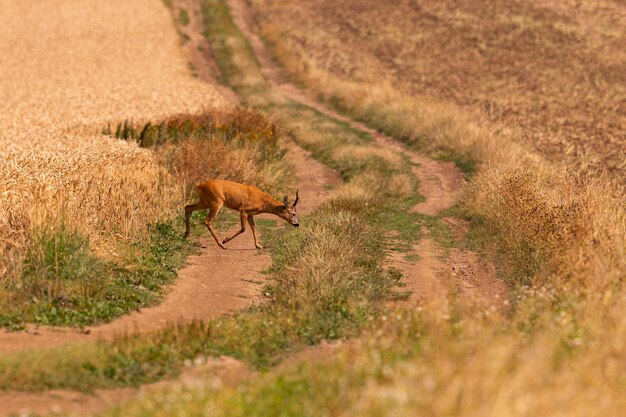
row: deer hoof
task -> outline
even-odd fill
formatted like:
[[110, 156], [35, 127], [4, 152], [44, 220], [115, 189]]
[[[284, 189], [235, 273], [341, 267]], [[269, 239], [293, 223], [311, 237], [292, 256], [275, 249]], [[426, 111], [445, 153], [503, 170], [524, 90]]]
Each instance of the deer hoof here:
[[263, 249], [263, 247], [261, 245], [257, 244], [256, 247], [258, 249]]
[[188, 238], [189, 234], [190, 233], [185, 233], [183, 236], [184, 239]]

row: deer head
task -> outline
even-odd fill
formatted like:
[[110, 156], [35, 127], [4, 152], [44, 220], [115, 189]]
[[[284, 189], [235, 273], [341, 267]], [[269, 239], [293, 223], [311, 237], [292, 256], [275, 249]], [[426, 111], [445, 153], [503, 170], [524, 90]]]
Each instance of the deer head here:
[[299, 227], [299, 221], [297, 217], [296, 210], [296, 206], [298, 202], [299, 198], [299, 194], [297, 189], [295, 199], [293, 203], [290, 203], [288, 196], [285, 196], [283, 200], [284, 206], [281, 211], [280, 217], [289, 222], [295, 227]]

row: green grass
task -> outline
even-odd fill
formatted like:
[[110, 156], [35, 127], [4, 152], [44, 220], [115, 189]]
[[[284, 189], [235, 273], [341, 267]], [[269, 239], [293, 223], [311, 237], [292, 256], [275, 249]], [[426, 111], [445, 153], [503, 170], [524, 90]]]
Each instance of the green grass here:
[[0, 325], [13, 330], [23, 329], [26, 323], [61, 326], [85, 326], [106, 322], [129, 312], [158, 302], [163, 286], [171, 282], [176, 276], [176, 271], [184, 262], [185, 257], [193, 251], [194, 244], [183, 240], [180, 231], [180, 220], [161, 223], [152, 227], [147, 240], [135, 240], [128, 243], [127, 253], [133, 257], [125, 262], [132, 266], [125, 267], [109, 261], [101, 260], [89, 251], [89, 242], [78, 233], [63, 226], [57, 230], [48, 230], [37, 233], [27, 255], [22, 279], [14, 288], [7, 288], [13, 296], [10, 304], [4, 307], [0, 315]]
[[[616, 332], [599, 333], [598, 317], [608, 326], [619, 321], [623, 307], [615, 312], [604, 312], [584, 327], [582, 320], [597, 313], [588, 308], [577, 312], [576, 300], [549, 287], [530, 288], [529, 294], [516, 293], [518, 309], [507, 318], [479, 306], [452, 299], [448, 310], [390, 310], [384, 315], [377, 311], [358, 325], [357, 330], [368, 328], [369, 332], [352, 345], [344, 348], [327, 364], [308, 364], [268, 373], [234, 387], [206, 387], [185, 389], [173, 395], [153, 395], [128, 403], [107, 415], [163, 416], [181, 414], [226, 416], [411, 415], [517, 415], [521, 407], [532, 414], [568, 412], [572, 415], [606, 414], [615, 416], [623, 407], [624, 373], [605, 371], [615, 369], [615, 352], [620, 350], [621, 327], [615, 325]], [[475, 249], [498, 243], [491, 228], [481, 223], [486, 220], [456, 208], [435, 217], [406, 218], [393, 213], [394, 208], [401, 207], [402, 199], [397, 196], [384, 195], [383, 204], [369, 194], [369, 198], [351, 202], [340, 196], [335, 198], [347, 212], [360, 205], [364, 222], [382, 234], [420, 222], [445, 249], [464, 244]], [[372, 174], [383, 183], [389, 178], [380, 167], [369, 170], [354, 161], [337, 161], [333, 151], [340, 144], [332, 144], [332, 139], [309, 141], [299, 134], [309, 129], [299, 127], [283, 103], [274, 107], [281, 108], [290, 133], [327, 163], [338, 168], [352, 185]], [[524, 269], [512, 270], [516, 281], [523, 282], [524, 275], [531, 276], [540, 263], [530, 246], [514, 246], [508, 257], [531, 261]], [[428, 136], [403, 137], [402, 124], [393, 122], [392, 114], [365, 117], [395, 137], [409, 141], [427, 142]], [[467, 238], [458, 243], [441, 218], [455, 214], [470, 221], [471, 225]], [[473, 173], [476, 162], [439, 146], [439, 158], [455, 161], [466, 173]], [[287, 250], [278, 261], [285, 265], [294, 265], [292, 254], [302, 249], [302, 241], [287, 243]], [[365, 202], [378, 204], [389, 215], [381, 215], [366, 208]], [[608, 408], [601, 411], [597, 402], [584, 399], [603, 398]], [[621, 302], [606, 294], [598, 295], [612, 305]], [[419, 226], [406, 232], [404, 236], [419, 236]], [[445, 130], [445, 121], [431, 127], [435, 130]], [[378, 191], [377, 183], [371, 180], [364, 182]], [[296, 308], [300, 306], [298, 297], [285, 297], [294, 300]], [[598, 355], [605, 349], [605, 356]]]
[[[175, 415], [183, 410], [189, 415], [202, 415], [203, 410], [211, 409], [211, 415], [232, 417], [247, 416], [304, 416], [337, 415], [349, 410], [354, 411], [359, 404], [367, 387], [376, 384], [387, 384], [392, 381], [391, 373], [400, 373], [399, 369], [410, 359], [418, 358], [424, 349], [424, 328], [419, 318], [419, 313], [395, 313], [391, 315], [382, 315], [378, 318], [371, 318], [365, 337], [361, 338], [363, 345], [359, 351], [351, 350], [349, 346], [339, 348], [337, 355], [314, 362], [293, 364], [277, 372], [271, 372], [232, 387], [213, 388], [205, 386], [201, 388], [184, 388], [175, 396], [150, 395], [111, 410], [106, 416], [158, 416]], [[379, 332], [384, 327], [388, 333], [390, 328], [397, 332], [398, 344], [390, 344], [387, 338], [379, 342]], [[368, 415], [377, 416], [390, 414], [384, 407]], [[448, 341], [461, 340], [463, 335], [451, 336]]]
[[188, 25], [190, 21], [188, 13], [185, 9], [180, 9], [178, 15], [178, 23], [181, 25], [186, 26]]
[[[0, 361], [0, 389], [37, 390], [51, 388], [67, 388], [85, 390], [98, 388], [137, 385], [176, 375], [182, 368], [186, 360], [201, 356], [229, 355], [261, 368], [268, 368], [297, 347], [317, 343], [321, 340], [347, 337], [355, 334], [375, 314], [376, 302], [389, 296], [397, 282], [398, 275], [381, 267], [383, 233], [362, 223], [357, 213], [341, 210], [331, 202], [320, 207], [313, 215], [302, 218], [302, 226], [296, 232], [275, 228], [274, 235], [265, 237], [272, 250], [273, 261], [268, 284], [264, 290], [267, 301], [253, 309], [207, 322], [167, 328], [152, 335], [131, 335], [112, 342], [102, 342], [5, 356]], [[334, 259], [338, 253], [342, 261]], [[294, 272], [293, 265], [299, 265]]]
[[[196, 244], [183, 240], [184, 221], [180, 216], [150, 226], [146, 232], [117, 241], [113, 250], [116, 256], [106, 259], [93, 252], [87, 239], [64, 224], [34, 231], [19, 279], [0, 282], [0, 326], [13, 330], [23, 330], [27, 324], [82, 327], [106, 322], [137, 309], [158, 303], [164, 287], [175, 279], [177, 271]], [[224, 167], [220, 157], [230, 152], [244, 152], [260, 182], [264, 172], [270, 172], [266, 187], [283, 185], [289, 181], [282, 160], [285, 151], [279, 147], [274, 125], [270, 120], [253, 111], [239, 110], [179, 116], [158, 122], [139, 125], [126, 121], [119, 123], [113, 131], [109, 125], [102, 132], [122, 140], [135, 141], [142, 147], [151, 149], [160, 162], [167, 168], [189, 196], [195, 192], [194, 185], [201, 180], [222, 175], [219, 169], [230, 170], [231, 180], [240, 180], [236, 175], [245, 175], [241, 167]], [[208, 146], [212, 147], [213, 164], [208, 162], [208, 158], [196, 159], [188, 157], [203, 151]], [[234, 224], [233, 216], [219, 216], [216, 226], [220, 228]], [[206, 231], [200, 217], [194, 217], [196, 230]]]

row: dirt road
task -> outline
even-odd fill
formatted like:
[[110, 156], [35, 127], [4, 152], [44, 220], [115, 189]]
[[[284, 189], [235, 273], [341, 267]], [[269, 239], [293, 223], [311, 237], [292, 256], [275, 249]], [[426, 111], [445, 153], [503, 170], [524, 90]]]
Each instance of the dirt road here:
[[[250, 9], [244, 0], [227, 0], [234, 23], [249, 41], [260, 64], [262, 72], [275, 89], [291, 100], [312, 108], [328, 116], [346, 123], [355, 129], [363, 131], [374, 137], [379, 145], [406, 155], [414, 165], [413, 174], [419, 179], [419, 193], [425, 197], [425, 201], [414, 206], [411, 210], [430, 216], [436, 215], [456, 204], [465, 183], [463, 175], [454, 163], [435, 160], [425, 155], [411, 150], [397, 141], [359, 122], [344, 116], [314, 99], [285, 78], [274, 62], [264, 43], [253, 29], [253, 17]], [[419, 262], [408, 262], [399, 254], [392, 254], [390, 262], [403, 273], [407, 291], [411, 291], [411, 301], [440, 303], [448, 296], [450, 288], [454, 287], [458, 291], [488, 304], [501, 304], [506, 298], [506, 285], [496, 277], [495, 269], [489, 262], [479, 257], [475, 252], [454, 250], [448, 262], [441, 261], [442, 252], [433, 241], [426, 236], [421, 242], [413, 247], [410, 253], [419, 256]], [[458, 219], [451, 219], [454, 224], [463, 223]]]
[[[88, 333], [40, 329], [36, 333], [0, 334], [0, 352], [13, 352], [18, 350], [55, 346], [100, 338], [108, 338], [125, 331], [151, 332], [171, 322], [186, 322], [196, 319], [207, 319], [232, 312], [250, 305], [259, 298], [259, 291], [263, 278], [260, 272], [270, 264], [266, 253], [253, 250], [251, 237], [246, 234], [233, 241], [228, 250], [222, 251], [207, 238], [203, 242], [205, 249], [202, 254], [192, 256], [160, 305], [136, 312], [106, 325], [90, 328]], [[450, 163], [433, 160], [421, 154], [411, 151], [398, 142], [375, 131], [360, 123], [346, 118], [317, 102], [285, 80], [271, 60], [262, 42], [251, 29], [249, 12], [244, 0], [230, 0], [230, 5], [235, 22], [251, 42], [265, 74], [275, 88], [287, 97], [373, 135], [381, 147], [387, 147], [408, 155], [415, 166], [413, 172], [420, 181], [420, 190], [426, 201], [415, 206], [414, 211], [433, 216], [455, 204], [464, 184], [463, 175]], [[435, 242], [427, 237], [412, 248], [412, 253], [419, 255], [419, 262], [410, 262], [397, 254], [392, 256], [390, 262], [404, 273], [407, 286], [413, 293], [412, 300], [416, 302], [445, 298], [449, 287], [447, 280], [452, 279], [462, 289], [489, 299], [499, 298], [506, 289], [495, 277], [495, 272], [475, 255], [466, 251], [444, 264]], [[86, 414], [123, 401], [137, 393], [135, 389], [97, 391], [94, 396], [65, 391], [55, 391], [36, 394], [7, 392], [0, 395], [0, 415], [25, 411], [44, 412], [61, 410]], [[300, 210], [305, 214], [330, 195], [328, 187], [341, 183], [338, 174], [313, 159], [300, 147], [290, 143], [287, 160], [298, 168], [298, 183], [302, 200]], [[226, 358], [211, 360], [206, 367], [184, 373], [179, 381], [192, 381], [202, 372], [228, 380], [238, 380], [250, 375], [250, 371], [239, 362]], [[173, 382], [163, 382], [142, 388], [147, 390], [164, 388]], [[478, 275], [480, 279], [466, 279], [466, 275]], [[464, 262], [466, 274], [457, 266]], [[458, 219], [451, 219], [452, 223], [459, 224]], [[196, 27], [192, 17], [191, 28]], [[194, 2], [181, 2], [189, 5]]]
[[[227, 250], [220, 249], [208, 236], [202, 240], [203, 250], [201, 254], [190, 256], [186, 266], [179, 272], [177, 280], [172, 284], [163, 300], [159, 305], [132, 313], [104, 325], [90, 327], [84, 330], [49, 328], [33, 328], [27, 332], [14, 333], [0, 330], [0, 354], [24, 350], [47, 348], [71, 343], [109, 339], [126, 332], [148, 333], [163, 328], [169, 323], [186, 323], [196, 320], [205, 320], [236, 311], [249, 306], [259, 298], [264, 275], [260, 273], [271, 265], [267, 252], [255, 250], [249, 230], [227, 245]], [[292, 165], [298, 167], [297, 176], [301, 199], [298, 212], [305, 215], [330, 196], [330, 187], [337, 185], [342, 181], [337, 173], [312, 158], [306, 151], [294, 144], [289, 144], [286, 159]], [[240, 226], [236, 225], [222, 235], [232, 234]], [[263, 215], [258, 218], [277, 219], [270, 215]]]

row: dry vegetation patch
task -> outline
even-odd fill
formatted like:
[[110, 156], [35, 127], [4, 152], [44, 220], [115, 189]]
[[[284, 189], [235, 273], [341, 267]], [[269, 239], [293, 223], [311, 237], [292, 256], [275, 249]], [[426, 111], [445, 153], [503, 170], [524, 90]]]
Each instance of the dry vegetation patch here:
[[158, 1], [122, 1], [98, 3], [59, 0], [35, 6], [21, 2], [1, 1], [0, 41], [2, 84], [0, 99], [4, 106], [0, 121], [1, 170], [0, 229], [0, 272], [8, 277], [19, 264], [19, 248], [25, 247], [28, 234], [36, 228], [65, 219], [88, 237], [96, 250], [108, 251], [106, 242], [143, 233], [146, 227], [172, 215], [179, 192], [173, 180], [150, 152], [105, 138], [98, 133], [106, 123], [127, 119], [148, 119], [180, 112], [199, 111], [208, 106], [223, 105], [224, 101], [211, 86], [200, 82], [192, 77], [178, 48], [176, 32], [166, 8]]
[[426, 96], [454, 103], [498, 125], [503, 124], [517, 131], [521, 140], [552, 160], [566, 161], [585, 171], [594, 172], [608, 170], [623, 181], [626, 165], [624, 146], [626, 135], [626, 75], [626, 57], [623, 46], [626, 34], [626, 10], [620, 1], [551, 2], [535, 1], [444, 1], [440, 2], [402, 1], [390, 5], [373, 0], [359, 1], [286, 2], [260, 0], [253, 3], [267, 34], [273, 31], [280, 32], [293, 50], [300, 54], [300, 66], [304, 69], [318, 68], [345, 79], [377, 86], [387, 79], [393, 88], [415, 96]]
[[[470, 170], [478, 168], [462, 203], [490, 234], [497, 231], [507, 249], [495, 247], [514, 261], [511, 271], [520, 281], [573, 280], [590, 287], [624, 279], [624, 216], [621, 168], [605, 159], [591, 170], [588, 158], [561, 158], [539, 142], [533, 142], [541, 153], [533, 152], [524, 136], [540, 130], [556, 141], [565, 140], [577, 141], [576, 136], [552, 125], [559, 117], [549, 112], [551, 106], [566, 114], [568, 123], [590, 115], [607, 123], [593, 123], [594, 128], [612, 125], [597, 136], [586, 136], [585, 146], [597, 147], [596, 157], [611, 147], [610, 157], [623, 153], [622, 78], [613, 76], [622, 63], [622, 54], [611, 36], [621, 36], [620, 28], [610, 36], [582, 29], [579, 13], [617, 23], [624, 10], [617, 4], [608, 2], [605, 6], [616, 13], [614, 17], [587, 3], [570, 16], [535, 3], [495, 2], [428, 5], [404, 2], [380, 11], [381, 3], [351, 2], [279, 6], [271, 1], [255, 2], [260, 28], [272, 46], [276, 57], [292, 75], [306, 84], [326, 100], [398, 138], [456, 162]], [[551, 115], [532, 124], [532, 129], [509, 118], [487, 121], [479, 116], [480, 106], [440, 92], [451, 89], [459, 96], [475, 99], [486, 91], [490, 97], [525, 98], [522, 104], [539, 103], [529, 115]], [[583, 70], [610, 81], [600, 90], [587, 79], [569, 78], [582, 61], [604, 62], [610, 60], [615, 66], [590, 64]], [[551, 91], [555, 85], [565, 91], [585, 91], [585, 97], [603, 97], [594, 110], [568, 109], [581, 98]], [[570, 19], [572, 36], [560, 36], [558, 19]], [[428, 61], [431, 65], [414, 69], [405, 65]], [[517, 29], [526, 20], [534, 19], [536, 24]], [[559, 54], [576, 48], [570, 60]], [[504, 17], [519, 23], [502, 26]], [[522, 66], [527, 64], [534, 69], [527, 75]], [[552, 165], [544, 156], [561, 161]], [[472, 51], [476, 52], [475, 60], [465, 56]], [[425, 80], [432, 84], [432, 90], [425, 89]], [[554, 74], [554, 78], [541, 78], [546, 74]], [[280, 30], [275, 22], [285, 23]], [[497, 75], [499, 82], [489, 83]], [[601, 111], [608, 105], [613, 111]], [[604, 168], [613, 174], [601, 174]]]

